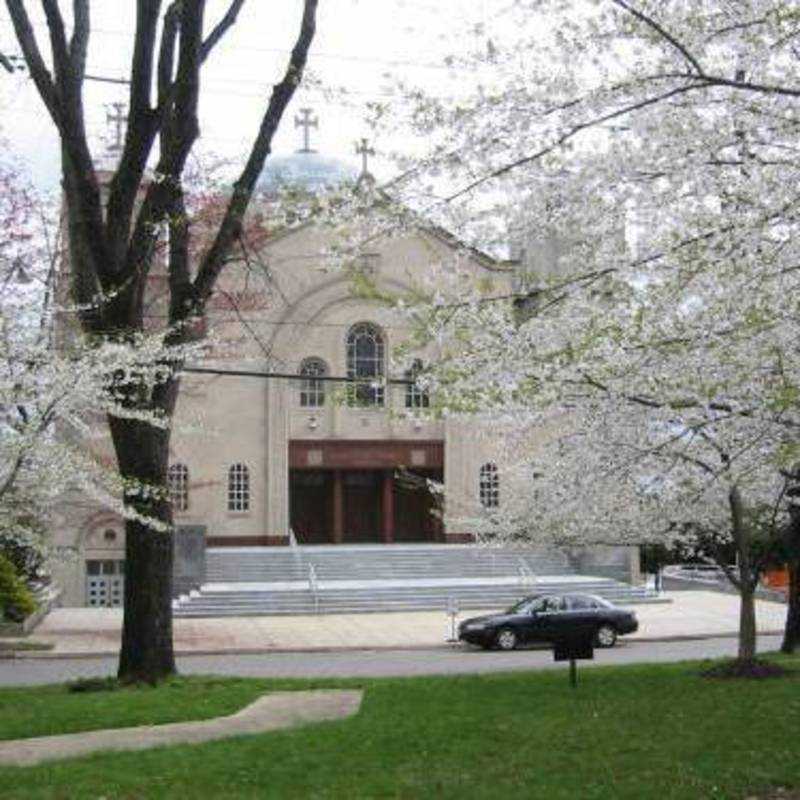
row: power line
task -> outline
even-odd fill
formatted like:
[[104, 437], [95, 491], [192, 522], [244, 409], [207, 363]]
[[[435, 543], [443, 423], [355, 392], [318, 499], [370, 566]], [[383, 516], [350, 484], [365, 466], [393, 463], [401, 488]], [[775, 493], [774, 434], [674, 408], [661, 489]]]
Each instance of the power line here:
[[381, 385], [416, 385], [417, 381], [409, 379], [387, 378], [376, 376], [350, 377], [315, 375], [306, 375], [290, 373], [268, 372], [244, 370], [222, 370], [211, 368], [185, 367], [180, 370], [181, 373], [204, 374], [233, 377], [250, 377], [282, 379], [295, 381], [324, 382], [341, 382], [362, 385], [377, 383]]
[[[449, 66], [443, 63], [414, 61], [409, 59], [390, 59], [331, 52], [320, 52], [312, 50], [309, 55], [309, 60], [319, 59], [343, 61], [353, 63], [372, 63], [398, 67], [401, 66], [440, 70], [451, 70]], [[244, 46], [237, 46], [237, 51], [242, 52], [267, 53], [288, 57], [291, 52], [291, 48]], [[92, 35], [111, 36], [125, 38], [132, 43], [133, 37], [130, 31], [99, 28], [92, 28]], [[39, 23], [33, 23], [31, 27], [43, 32], [48, 30], [46, 25]]]
[[[213, 316], [212, 310], [210, 321], [215, 324], [226, 324], [242, 322], [264, 326], [280, 327], [321, 328], [331, 328], [348, 329], [352, 327], [352, 323], [326, 323], [278, 321], [269, 321], [256, 317], [233, 316], [224, 318]], [[380, 324], [380, 328], [388, 330], [413, 330], [413, 326], [393, 325]], [[169, 318], [167, 314], [143, 314], [144, 319], [165, 320]]]

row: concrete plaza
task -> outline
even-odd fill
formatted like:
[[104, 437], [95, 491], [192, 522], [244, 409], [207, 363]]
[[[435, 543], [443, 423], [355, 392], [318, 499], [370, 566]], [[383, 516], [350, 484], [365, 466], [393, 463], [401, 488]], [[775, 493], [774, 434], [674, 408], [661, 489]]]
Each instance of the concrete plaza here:
[[[444, 646], [450, 634], [450, 618], [443, 611], [332, 615], [235, 617], [176, 619], [174, 623], [175, 647], [177, 654], [250, 653], [356, 649], [405, 649]], [[735, 635], [738, 627], [739, 603], [736, 595], [710, 591], [678, 591], [665, 594], [667, 602], [633, 605], [640, 622], [639, 631], [625, 639], [644, 641], [667, 641], [673, 639]], [[30, 637], [34, 641], [52, 645], [53, 649], [37, 653], [38, 657], [112, 655], [119, 651], [122, 612], [118, 609], [63, 608], [53, 610]], [[757, 621], [759, 633], [780, 633], [785, 621], [786, 605], [759, 599], [757, 603]], [[457, 622], [484, 612], [470, 611], [458, 615]]]

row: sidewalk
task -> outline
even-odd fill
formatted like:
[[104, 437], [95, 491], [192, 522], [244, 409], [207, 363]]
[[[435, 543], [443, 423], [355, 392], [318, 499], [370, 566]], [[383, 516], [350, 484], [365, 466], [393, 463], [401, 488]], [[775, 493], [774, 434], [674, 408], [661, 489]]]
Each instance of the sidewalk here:
[[0, 742], [0, 765], [28, 766], [50, 761], [87, 755], [97, 752], [141, 750], [178, 744], [194, 744], [288, 728], [316, 722], [341, 719], [356, 714], [360, 707], [363, 692], [359, 690], [313, 690], [292, 692], [275, 692], [262, 696], [246, 707], [230, 715], [211, 719], [103, 730], [4, 741]]
[[[450, 634], [450, 619], [443, 612], [399, 612], [368, 614], [177, 619], [173, 622], [176, 654], [202, 654], [353, 649], [402, 649], [444, 646]], [[672, 602], [632, 606], [640, 621], [639, 632], [625, 639], [662, 640], [736, 635], [738, 627], [738, 597], [711, 591], [678, 591], [665, 594]], [[53, 650], [23, 653], [26, 657], [90, 656], [116, 654], [119, 650], [122, 613], [120, 609], [54, 609], [29, 638], [35, 641], [53, 645]], [[782, 633], [787, 606], [776, 602], [756, 601], [758, 633]], [[461, 612], [456, 621], [497, 610]]]

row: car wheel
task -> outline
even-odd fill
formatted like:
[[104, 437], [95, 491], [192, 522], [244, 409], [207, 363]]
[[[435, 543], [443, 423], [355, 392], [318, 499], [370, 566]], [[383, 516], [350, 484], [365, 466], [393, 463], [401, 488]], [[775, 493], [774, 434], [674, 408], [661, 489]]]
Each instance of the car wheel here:
[[518, 642], [518, 638], [516, 633], [510, 628], [502, 628], [498, 633], [495, 640], [495, 643], [498, 648], [505, 651], [510, 651], [516, 649]]
[[603, 648], [609, 648], [615, 645], [617, 638], [617, 630], [611, 625], [607, 624], [602, 626], [596, 631], [595, 642], [596, 646]]

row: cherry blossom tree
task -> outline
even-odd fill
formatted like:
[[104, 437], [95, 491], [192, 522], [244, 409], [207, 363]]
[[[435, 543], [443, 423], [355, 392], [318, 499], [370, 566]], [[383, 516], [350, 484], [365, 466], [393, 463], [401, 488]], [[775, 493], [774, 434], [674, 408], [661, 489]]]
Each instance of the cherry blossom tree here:
[[529, 490], [549, 528], [593, 540], [658, 530], [664, 536], [734, 542], [740, 558], [736, 581], [742, 598], [741, 659], [754, 657], [752, 590], [759, 570], [751, 538], [788, 523], [785, 473], [796, 461], [800, 429], [797, 291], [799, 258], [796, 143], [800, 94], [800, 18], [791, 5], [775, 0], [738, 4], [707, 0], [696, 2], [519, 0], [494, 22], [473, 29], [474, 52], [448, 61], [474, 90], [443, 99], [420, 93], [406, 122], [435, 143], [430, 156], [406, 170], [391, 190], [412, 199], [468, 241], [510, 246], [519, 262], [511, 295], [470, 295], [456, 265], [443, 265], [438, 289], [408, 312], [440, 345], [446, 356], [426, 378], [448, 414], [490, 409], [523, 425], [559, 417], [568, 431]]
[[[88, 495], [124, 516], [131, 512], [122, 501], [124, 487], [117, 473], [103, 464], [100, 451], [91, 447], [93, 420], [106, 413], [125, 418], [142, 415], [119, 404], [118, 387], [134, 377], [153, 386], [166, 378], [165, 360], [184, 357], [186, 349], [165, 348], [161, 337], [142, 337], [124, 347], [110, 341], [89, 339], [67, 321], [81, 310], [59, 301], [57, 269], [63, 255], [61, 231], [50, 222], [58, 219], [57, 203], [49, 201], [30, 186], [21, 170], [12, 162], [0, 164], [0, 382], [0, 536], [4, 541], [41, 550], [51, 545], [47, 533], [52, 514], [73, 492]], [[163, 425], [161, 420], [153, 417], [152, 424]]]
[[[499, 504], [485, 509], [475, 498], [446, 498], [447, 515], [456, 529], [474, 531], [483, 544], [508, 546], [537, 544], [570, 550], [587, 546], [660, 544], [719, 564], [740, 595], [739, 660], [751, 663], [755, 657], [756, 635], [754, 592], [774, 556], [775, 546], [788, 520], [786, 498], [788, 482], [775, 467], [773, 456], [784, 438], [780, 425], [768, 418], [741, 417], [700, 407], [688, 410], [632, 404], [601, 394], [585, 394], [560, 411], [534, 414], [525, 406], [518, 409], [512, 435], [508, 436], [501, 477], [503, 492]], [[497, 413], [492, 413], [491, 430], [497, 430]]]

